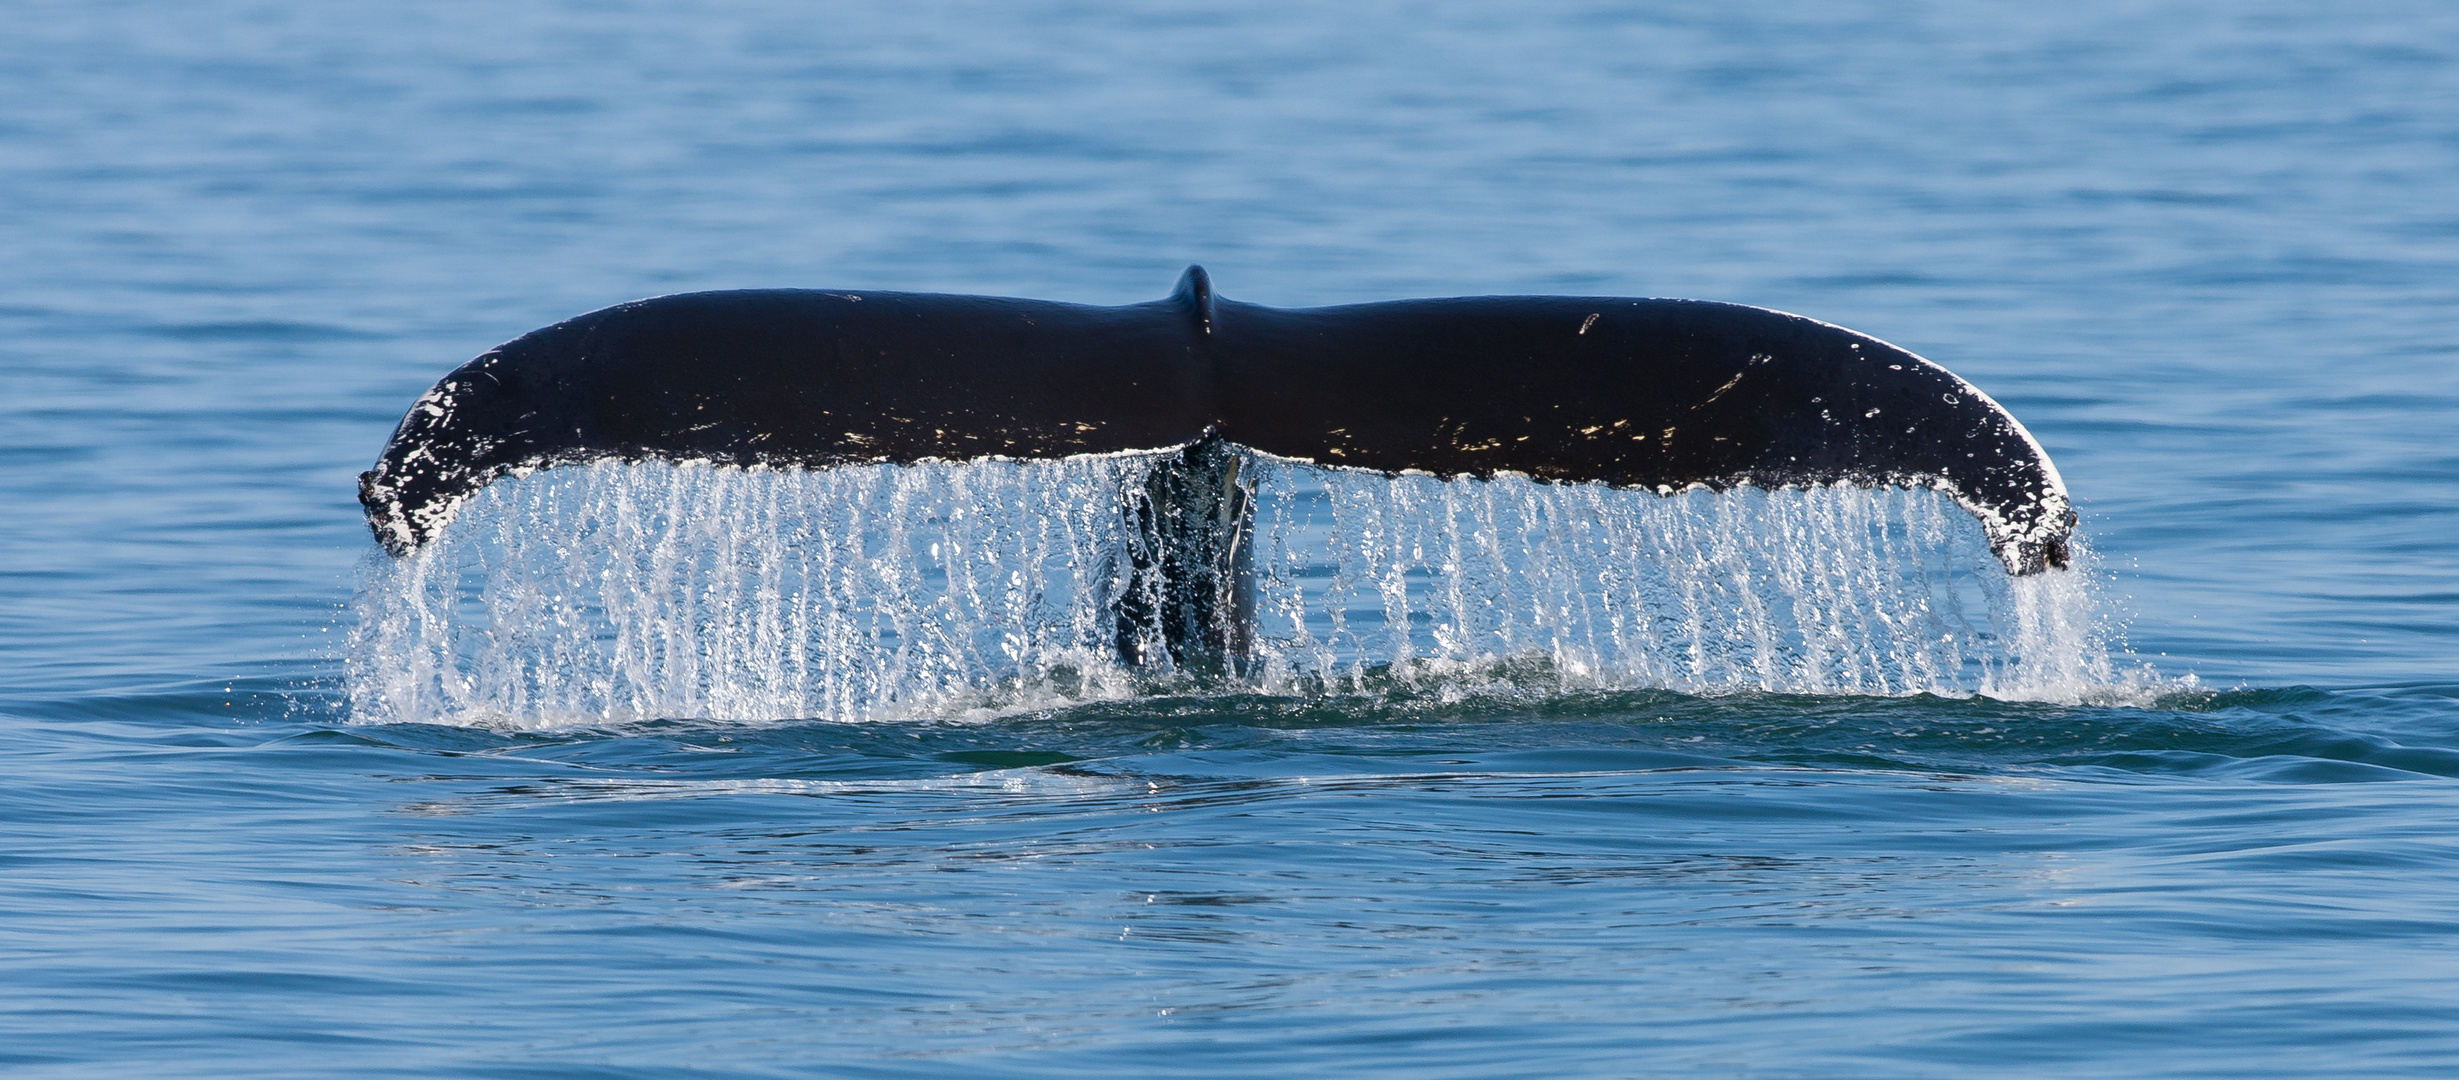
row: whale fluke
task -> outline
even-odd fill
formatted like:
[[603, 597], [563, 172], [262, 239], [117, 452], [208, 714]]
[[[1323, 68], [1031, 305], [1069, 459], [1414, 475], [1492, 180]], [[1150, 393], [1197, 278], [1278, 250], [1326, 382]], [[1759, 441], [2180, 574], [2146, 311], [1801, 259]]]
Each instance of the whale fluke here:
[[1231, 446], [1354, 469], [1602, 483], [1660, 491], [1848, 483], [1939, 488], [1975, 514], [2007, 570], [2018, 575], [2066, 566], [2074, 515], [2057, 470], [2025, 428], [1986, 395], [1940, 366], [1866, 335], [1780, 311], [1705, 301], [1536, 296], [1424, 299], [1288, 310], [1219, 299], [1201, 267], [1191, 267], [1168, 299], [1117, 307], [973, 296], [858, 291], [756, 290], [683, 294], [621, 304], [546, 327], [488, 351], [447, 375], [414, 404], [359, 489], [375, 537], [395, 556], [411, 553], [447, 524], [462, 502], [497, 477], [560, 464], [651, 458], [802, 467], [1176, 449], [1124, 513], [1153, 545], [1134, 569], [1154, 581], [1204, 583], [1145, 589], [1149, 609], [1123, 610], [1120, 646], [1135, 661], [1127, 620], [1163, 623], [1175, 663], [1187, 647], [1236, 651], [1237, 540], [1245, 498]]

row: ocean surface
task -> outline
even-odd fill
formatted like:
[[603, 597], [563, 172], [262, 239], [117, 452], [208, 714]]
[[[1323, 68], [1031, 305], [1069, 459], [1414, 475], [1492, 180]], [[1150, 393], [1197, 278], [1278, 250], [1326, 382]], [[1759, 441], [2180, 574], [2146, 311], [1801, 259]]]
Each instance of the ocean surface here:
[[[2459, 16], [2435, 3], [1240, 4], [20, 3], [0, 35], [0, 1071], [23, 1076], [2416, 1077], [2459, 1074]], [[353, 487], [413, 398], [457, 363], [536, 326], [635, 297], [700, 289], [793, 286], [983, 293], [1109, 304], [1154, 300], [1199, 261], [1226, 297], [1285, 306], [1496, 292], [1691, 297], [1786, 309], [1873, 334], [1943, 363], [2003, 403], [2049, 449], [2079, 504], [2087, 556], [2075, 572], [2008, 581], [1955, 505], [1925, 492], [1830, 490], [1677, 495], [1268, 469], [1262, 666], [1228, 682], [1123, 673], [1084, 646], [1119, 461], [774, 474], [672, 466], [566, 468], [495, 486], [416, 561], [378, 554]]]

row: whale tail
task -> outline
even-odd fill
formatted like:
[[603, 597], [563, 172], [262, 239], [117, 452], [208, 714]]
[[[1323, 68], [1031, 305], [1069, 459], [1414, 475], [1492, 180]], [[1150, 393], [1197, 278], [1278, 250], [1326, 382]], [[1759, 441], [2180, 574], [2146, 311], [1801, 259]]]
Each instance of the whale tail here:
[[1937, 365], [1865, 334], [1779, 311], [1702, 301], [1530, 296], [1431, 298], [1288, 311], [1218, 298], [1201, 267], [1190, 267], [1168, 299], [1114, 308], [966, 295], [754, 289], [660, 297], [606, 308], [529, 333], [461, 365], [415, 402], [359, 489], [375, 538], [396, 557], [411, 554], [448, 524], [461, 503], [496, 478], [569, 463], [658, 459], [816, 468], [862, 463], [1050, 457], [1176, 447], [1121, 502], [1129, 540], [1114, 643], [1127, 663], [1213, 670], [1235, 665], [1252, 632], [1250, 513], [1253, 479], [1241, 449], [1340, 468], [1608, 484], [1656, 491], [1845, 484], [1938, 488], [1975, 514], [2008, 572], [2021, 575], [2067, 566], [2075, 517], [2058, 470], [2023, 426], [1981, 391]]

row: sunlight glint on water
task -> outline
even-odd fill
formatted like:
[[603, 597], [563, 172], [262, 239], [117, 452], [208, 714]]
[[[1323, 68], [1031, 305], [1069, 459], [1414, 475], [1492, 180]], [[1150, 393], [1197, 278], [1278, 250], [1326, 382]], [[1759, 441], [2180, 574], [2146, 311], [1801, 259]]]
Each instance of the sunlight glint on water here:
[[[438, 541], [408, 559], [371, 561], [359, 603], [350, 692], [358, 718], [547, 726], [644, 718], [857, 719], [1001, 712], [1186, 687], [1166, 672], [1131, 672], [1112, 653], [1113, 605], [1123, 586], [1121, 493], [1151, 467], [1149, 454], [1063, 460], [779, 470], [648, 463], [559, 468], [497, 483], [472, 501]], [[1442, 694], [1638, 688], [1884, 696], [1919, 692], [2071, 701], [2122, 696], [2086, 576], [2072, 572], [2008, 579], [1970, 516], [1935, 491], [1847, 488], [1658, 495], [1589, 485], [1386, 476], [1262, 460], [1255, 537], [1259, 644], [1245, 684], [1274, 694], [1406, 690]]]

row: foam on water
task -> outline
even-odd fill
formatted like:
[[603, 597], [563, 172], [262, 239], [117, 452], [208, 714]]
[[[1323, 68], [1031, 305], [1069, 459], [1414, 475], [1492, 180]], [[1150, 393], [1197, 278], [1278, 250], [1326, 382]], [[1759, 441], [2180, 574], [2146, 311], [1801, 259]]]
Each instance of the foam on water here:
[[[546, 726], [664, 717], [751, 720], [969, 715], [1189, 688], [1178, 674], [1124, 668], [1112, 645], [1128, 529], [1119, 507], [1157, 455], [1129, 454], [1046, 461], [772, 470], [654, 462], [558, 468], [492, 484], [435, 542], [404, 560], [370, 556], [349, 655], [353, 711], [360, 719]], [[1259, 460], [1254, 540], [1259, 641], [1239, 689], [1291, 694], [1399, 691], [1442, 695], [1625, 688], [1873, 695], [1924, 693], [2067, 701], [2130, 697], [2085, 573], [2007, 577], [1970, 514], [1932, 490], [1839, 488], [1662, 495], [1599, 486], [1387, 476]]]

